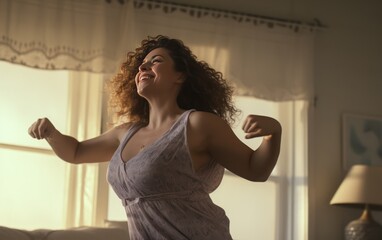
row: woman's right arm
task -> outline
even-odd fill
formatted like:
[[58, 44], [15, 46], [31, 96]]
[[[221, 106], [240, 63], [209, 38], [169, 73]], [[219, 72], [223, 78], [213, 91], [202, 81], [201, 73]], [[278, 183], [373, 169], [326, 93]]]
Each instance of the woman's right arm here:
[[87, 140], [79, 142], [78, 140], [70, 136], [65, 135], [59, 132], [47, 118], [41, 118], [32, 124], [28, 131], [33, 138], [40, 139], [45, 139], [50, 145], [57, 156], [66, 162], [78, 164], [81, 163], [86, 163], [105, 162], [110, 160], [113, 154], [118, 147], [121, 135], [124, 128], [119, 127], [113, 128], [100, 136]]

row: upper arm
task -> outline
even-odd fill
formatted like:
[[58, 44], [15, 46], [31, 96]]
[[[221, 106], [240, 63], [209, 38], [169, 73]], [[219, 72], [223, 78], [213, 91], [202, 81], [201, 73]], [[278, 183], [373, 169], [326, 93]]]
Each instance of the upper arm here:
[[75, 163], [85, 163], [104, 162], [109, 161], [117, 148], [118, 148], [121, 139], [126, 130], [131, 124], [122, 124], [124, 125], [117, 126], [98, 136], [81, 142], [80, 141], [76, 150], [75, 159]]
[[211, 113], [199, 112], [195, 112], [190, 115], [190, 127], [194, 133], [198, 135], [203, 148], [210, 156], [213, 159], [230, 171], [244, 178], [249, 179], [251, 178], [250, 164], [250, 160], [253, 150], [241, 141], [234, 133], [229, 125], [219, 117]]

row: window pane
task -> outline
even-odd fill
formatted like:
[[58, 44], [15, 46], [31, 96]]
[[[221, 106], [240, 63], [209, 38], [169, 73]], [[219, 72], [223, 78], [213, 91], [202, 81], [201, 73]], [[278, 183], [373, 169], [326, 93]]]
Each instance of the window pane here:
[[[40, 117], [49, 117], [58, 129], [65, 132], [68, 112], [68, 71], [50, 71], [35, 69], [0, 61], [0, 69], [2, 76], [0, 83], [0, 187], [1, 194], [0, 201], [0, 226], [29, 229], [44, 228], [64, 228], [65, 184], [66, 164], [47, 150], [38, 150], [38, 148], [51, 149], [45, 141], [38, 141], [30, 137], [27, 132], [30, 125]], [[10, 148], [2, 144], [12, 145]]]
[[[221, 184], [217, 190], [210, 195], [215, 203], [223, 208], [230, 220], [230, 230], [233, 238], [242, 240], [263, 239], [275, 239], [277, 223], [276, 215], [277, 205], [276, 197], [278, 193], [278, 185], [276, 182], [277, 177], [271, 177], [266, 183], [257, 183], [248, 181], [237, 176], [232, 173], [228, 172], [225, 175]], [[262, 138], [245, 139], [245, 134], [241, 128], [244, 120], [250, 114], [262, 115], [274, 117], [278, 119], [278, 103], [252, 98], [254, 97], [235, 96], [235, 104], [237, 108], [241, 110], [241, 114], [233, 126], [233, 130], [241, 141], [253, 149], [255, 149], [261, 144]]]
[[115, 193], [113, 189], [109, 186], [108, 197], [108, 214], [107, 216], [108, 220], [119, 221], [126, 221], [127, 218], [124, 207], [123, 206], [121, 201]]
[[68, 92], [68, 71], [49, 71], [30, 68], [0, 61], [0, 71], [2, 74], [2, 78], [0, 82], [0, 143], [43, 148], [49, 148], [45, 141], [37, 141], [33, 139], [28, 135], [27, 131], [30, 125], [37, 119], [43, 117], [47, 117], [53, 121], [58, 129], [64, 132], [66, 131]]
[[11, 150], [0, 148], [0, 188], [1, 192], [0, 203], [0, 226], [29, 229], [46, 228], [64, 228], [63, 219], [65, 197], [64, 199], [65, 187], [65, 173], [66, 163], [57, 159], [55, 155]]
[[268, 181], [264, 183], [254, 183], [231, 174], [226, 173], [221, 184], [218, 189], [210, 195], [214, 202], [225, 210], [227, 215], [230, 220], [230, 229], [233, 239], [247, 240], [260, 239], [275, 239], [276, 229], [277, 226], [276, 221], [276, 204], [277, 185], [272, 181]]

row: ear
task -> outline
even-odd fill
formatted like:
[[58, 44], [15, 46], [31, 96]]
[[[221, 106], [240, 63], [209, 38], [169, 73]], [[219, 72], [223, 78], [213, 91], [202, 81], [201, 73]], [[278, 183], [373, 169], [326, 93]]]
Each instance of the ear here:
[[181, 84], [185, 81], [186, 77], [185, 74], [180, 72], [177, 79], [176, 79], [175, 83], [177, 83]]

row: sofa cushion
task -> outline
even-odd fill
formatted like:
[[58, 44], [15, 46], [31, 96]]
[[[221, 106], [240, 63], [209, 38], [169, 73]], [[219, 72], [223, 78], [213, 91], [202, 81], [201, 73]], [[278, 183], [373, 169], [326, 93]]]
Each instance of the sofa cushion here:
[[128, 229], [128, 225], [127, 221], [117, 221], [109, 220], [105, 220], [104, 222], [104, 226], [108, 228], [119, 228]]
[[28, 231], [21, 230], [9, 228], [0, 226], [0, 240], [29, 240], [33, 239], [31, 235]]
[[30, 231], [10, 228], [4, 227], [0, 227], [0, 240], [112, 240], [128, 240], [129, 238], [128, 232], [127, 228], [110, 228], [88, 227], [82, 227], [67, 229], [59, 230], [55, 230], [41, 229]]
[[127, 229], [117, 228], [107, 228], [85, 227], [80, 227], [78, 228], [74, 228], [62, 230], [58, 230], [50, 231], [44, 240], [101, 240], [106, 240], [110, 239], [117, 240], [128, 240], [129, 238]]

